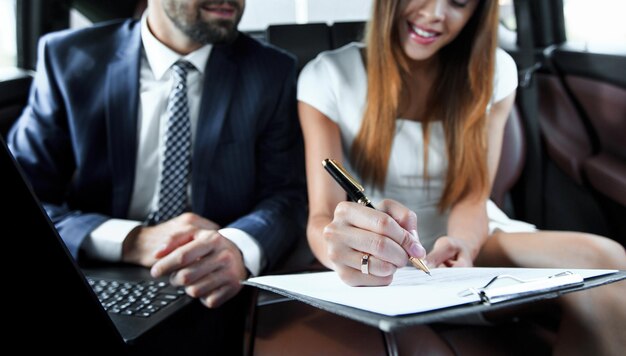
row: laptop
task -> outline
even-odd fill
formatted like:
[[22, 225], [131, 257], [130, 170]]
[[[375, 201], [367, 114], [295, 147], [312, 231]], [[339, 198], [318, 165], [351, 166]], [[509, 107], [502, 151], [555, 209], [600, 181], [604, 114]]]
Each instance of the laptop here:
[[10, 327], [11, 332], [6, 340], [20, 345], [21, 349], [39, 350], [33, 342], [43, 342], [46, 350], [59, 350], [67, 354], [88, 352], [85, 347], [91, 347], [98, 354], [111, 351], [123, 351], [139, 340], [152, 329], [193, 301], [180, 289], [174, 288], [164, 279], [152, 279], [147, 269], [137, 266], [115, 265], [97, 266], [82, 270], [70, 254], [55, 228], [36, 197], [31, 187], [8, 148], [4, 139], [0, 137], [0, 185], [2, 241], [4, 272], [8, 279], [8, 284], [4, 286], [6, 304], [3, 319]]

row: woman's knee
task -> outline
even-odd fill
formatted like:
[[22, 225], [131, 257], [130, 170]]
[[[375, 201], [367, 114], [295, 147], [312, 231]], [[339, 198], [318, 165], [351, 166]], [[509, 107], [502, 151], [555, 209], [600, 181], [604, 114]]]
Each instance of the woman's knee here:
[[576, 243], [580, 244], [580, 248], [584, 249], [591, 257], [588, 262], [590, 264], [589, 268], [601, 268], [622, 269], [626, 269], [626, 251], [622, 245], [615, 241], [605, 237], [587, 233], [576, 233]]
[[476, 265], [483, 266], [556, 268], [565, 266], [575, 268], [597, 268], [626, 269], [626, 252], [622, 246], [614, 240], [588, 233], [559, 231], [540, 231], [533, 233], [496, 233], [488, 239], [476, 260]]

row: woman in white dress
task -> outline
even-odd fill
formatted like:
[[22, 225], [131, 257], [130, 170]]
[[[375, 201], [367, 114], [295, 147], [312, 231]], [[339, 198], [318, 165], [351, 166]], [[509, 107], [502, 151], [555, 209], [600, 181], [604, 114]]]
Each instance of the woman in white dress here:
[[[607, 238], [583, 233], [538, 231], [533, 225], [510, 219], [488, 199], [500, 156], [504, 126], [515, 100], [517, 69], [511, 57], [497, 47], [498, 5], [497, 0], [374, 0], [372, 17], [368, 25], [365, 45], [354, 43], [321, 54], [303, 69], [298, 84], [299, 114], [305, 140], [310, 211], [307, 235], [310, 247], [320, 262], [336, 271], [347, 284], [363, 286], [390, 284], [397, 268], [406, 265], [409, 256], [425, 258], [430, 267], [490, 266], [608, 268], [626, 269], [626, 254], [622, 246]], [[602, 351], [607, 354], [621, 352], [626, 348], [626, 333], [615, 333], [626, 321], [625, 282], [560, 297], [564, 312], [555, 347], [556, 352]], [[377, 210], [346, 201], [346, 194], [321, 167], [324, 158], [338, 159], [364, 185]], [[361, 272], [362, 257], [369, 256], [367, 275]]]

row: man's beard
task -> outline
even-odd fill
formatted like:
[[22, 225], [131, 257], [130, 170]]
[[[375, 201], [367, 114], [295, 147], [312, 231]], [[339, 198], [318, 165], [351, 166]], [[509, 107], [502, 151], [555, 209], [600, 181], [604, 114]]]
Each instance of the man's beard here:
[[238, 33], [237, 28], [242, 16], [242, 9], [237, 1], [229, 0], [224, 0], [220, 1], [208, 1], [204, 3], [210, 3], [229, 4], [236, 9], [237, 15], [232, 21], [223, 19], [212, 20], [208, 21], [203, 19], [200, 8], [195, 9], [195, 15], [191, 20], [185, 12], [185, 9], [180, 5], [174, 1], [169, 1], [164, 4], [164, 10], [166, 14], [175, 25], [179, 29], [195, 42], [204, 44], [213, 43], [227, 43], [231, 42], [236, 38]]
[[228, 43], [233, 41], [237, 36], [238, 31], [237, 30], [238, 18], [235, 22], [228, 20], [214, 20], [210, 22], [205, 22], [198, 18], [198, 21], [185, 28], [181, 28], [178, 24], [177, 26], [188, 36], [196, 42], [204, 44], [213, 43]]

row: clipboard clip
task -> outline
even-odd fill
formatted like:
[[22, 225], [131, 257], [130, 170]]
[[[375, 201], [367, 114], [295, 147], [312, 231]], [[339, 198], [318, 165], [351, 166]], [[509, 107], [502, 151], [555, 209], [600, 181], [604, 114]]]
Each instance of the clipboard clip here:
[[[483, 303], [490, 304], [502, 300], [509, 299], [529, 294], [531, 292], [540, 292], [553, 290], [555, 286], [568, 286], [577, 283], [582, 282], [582, 278], [574, 274], [570, 271], [564, 271], [547, 277], [535, 279], [524, 279], [506, 274], [495, 276], [487, 283], [483, 287], [475, 288], [469, 288], [458, 293], [459, 297], [468, 297], [472, 295], [477, 295]], [[505, 280], [506, 279], [512, 280], [521, 285], [528, 285], [529, 289], [520, 288], [516, 288], [514, 293], [499, 292], [491, 293], [494, 289], [507, 287], [498, 287], [494, 285], [497, 281]], [[544, 286], [537, 285], [547, 281], [551, 282], [558, 278], [573, 276], [573, 279], [569, 278], [563, 279], [564, 283], [548, 283]]]

